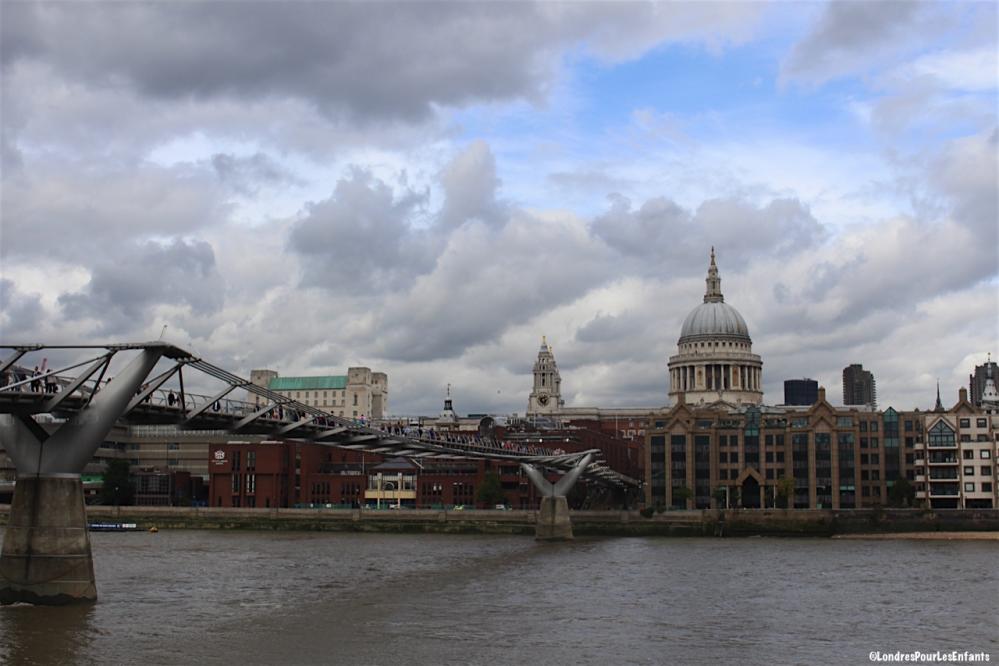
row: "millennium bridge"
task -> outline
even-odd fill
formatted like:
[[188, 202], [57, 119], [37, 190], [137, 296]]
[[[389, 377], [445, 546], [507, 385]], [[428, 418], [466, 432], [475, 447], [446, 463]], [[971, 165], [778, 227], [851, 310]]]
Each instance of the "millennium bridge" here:
[[[416, 433], [398, 428], [381, 429], [372, 424], [336, 416], [263, 388], [164, 341], [140, 343], [93, 345], [0, 344], [7, 354], [0, 364], [0, 442], [15, 465], [17, 480], [0, 558], [0, 603], [58, 604], [95, 600], [97, 595], [80, 474], [115, 425], [159, 425], [186, 431], [208, 431], [230, 435], [257, 435], [411, 458], [464, 458], [517, 461], [542, 494], [536, 536], [544, 541], [572, 538], [566, 495], [578, 479], [626, 490], [638, 488], [639, 481], [614, 471], [598, 459], [599, 449], [571, 453], [504, 449], [489, 436], [471, 439], [441, 437], [429, 431]], [[68, 365], [47, 369], [48, 357], [72, 358]], [[565, 474], [556, 483], [549, 482], [542, 468]], [[230, 397], [239, 388], [254, 396], [253, 402]]]

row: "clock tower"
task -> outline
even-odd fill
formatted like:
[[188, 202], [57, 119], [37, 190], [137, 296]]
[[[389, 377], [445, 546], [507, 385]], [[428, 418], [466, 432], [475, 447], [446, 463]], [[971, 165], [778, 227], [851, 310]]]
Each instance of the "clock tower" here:
[[530, 394], [527, 411], [528, 415], [536, 414], [545, 415], [557, 414], [564, 403], [561, 397], [560, 385], [561, 381], [557, 366], [551, 349], [543, 336], [538, 356], [533, 368], [533, 388]]

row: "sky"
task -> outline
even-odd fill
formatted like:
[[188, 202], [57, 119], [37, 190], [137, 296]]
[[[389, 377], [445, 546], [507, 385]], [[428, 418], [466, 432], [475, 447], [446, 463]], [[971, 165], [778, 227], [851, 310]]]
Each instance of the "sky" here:
[[725, 299], [742, 313], [762, 362], [766, 403], [780, 403], [785, 378], [815, 377], [838, 404], [843, 366], [860, 362], [875, 375], [881, 407], [932, 408], [938, 379], [946, 405], [953, 404], [974, 366], [999, 353], [999, 73], [997, 4], [991, 2], [687, 3], [18, 2], [0, 2], [0, 150], [0, 343], [76, 344], [151, 340], [163, 338], [237, 374], [268, 367], [283, 375], [340, 374], [357, 364], [388, 373], [391, 413], [437, 414], [449, 383], [458, 413], [524, 413], [541, 335], [554, 347], [567, 406], [666, 406], [667, 368], [684, 316], [702, 300], [710, 247], [715, 247]]

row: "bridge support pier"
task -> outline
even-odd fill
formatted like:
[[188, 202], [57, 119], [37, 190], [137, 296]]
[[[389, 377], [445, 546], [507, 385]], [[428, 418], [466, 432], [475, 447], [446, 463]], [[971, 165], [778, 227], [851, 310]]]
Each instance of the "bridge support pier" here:
[[16, 485], [0, 557], [0, 605], [21, 602], [42, 605], [60, 605], [95, 601], [97, 596], [91, 548], [87, 527], [82, 485], [79, 475], [19, 477]]
[[540, 541], [562, 541], [574, 539], [566, 496], [547, 496], [542, 498], [536, 522], [536, 539]]
[[535, 486], [543, 494], [536, 521], [536, 541], [565, 541], [574, 539], [566, 495], [592, 460], [592, 454], [587, 454], [577, 463], [575, 467], [554, 484], [548, 481], [537, 467], [523, 462], [522, 467]]
[[162, 346], [145, 349], [116, 376], [113, 383], [104, 385], [88, 404], [50, 434], [28, 413], [0, 414], [0, 438], [18, 473], [12, 506], [0, 556], [0, 604], [23, 602], [46, 605], [58, 605], [96, 600], [97, 594], [80, 474], [161, 356]]

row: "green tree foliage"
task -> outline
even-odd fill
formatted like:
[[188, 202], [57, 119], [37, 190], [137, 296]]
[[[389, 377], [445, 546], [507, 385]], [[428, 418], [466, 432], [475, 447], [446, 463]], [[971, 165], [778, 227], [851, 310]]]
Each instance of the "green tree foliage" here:
[[499, 475], [494, 471], [489, 471], [486, 474], [483, 482], [478, 489], [476, 493], [476, 499], [478, 503], [484, 505], [488, 508], [491, 508], [497, 504], [505, 503], [505, 494], [503, 491]]
[[103, 485], [100, 496], [101, 503], [107, 505], [131, 505], [134, 501], [134, 485], [130, 475], [129, 466], [127, 460], [115, 459], [107, 462], [103, 477]]
[[683, 486], [673, 488], [672, 495], [674, 502], [679, 501], [685, 503], [693, 497], [693, 491], [689, 487]]
[[888, 494], [888, 504], [892, 507], [915, 507], [915, 488], [906, 478], [900, 478], [895, 481]]
[[794, 489], [794, 483], [795, 481], [793, 477], [783, 477], [776, 481], [777, 504], [779, 508], [788, 508]]

